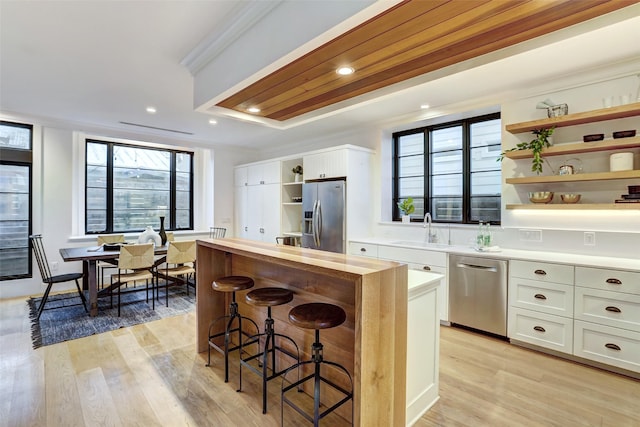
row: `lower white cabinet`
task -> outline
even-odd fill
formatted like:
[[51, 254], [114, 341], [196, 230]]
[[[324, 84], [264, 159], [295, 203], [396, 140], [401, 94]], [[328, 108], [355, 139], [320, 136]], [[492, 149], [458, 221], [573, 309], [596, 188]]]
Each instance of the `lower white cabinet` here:
[[261, 185], [247, 186], [247, 199], [246, 206], [248, 231], [246, 237], [247, 239], [276, 243], [275, 239], [280, 233], [280, 199], [281, 193], [279, 184], [265, 184]]
[[633, 331], [640, 331], [640, 295], [623, 294], [618, 292], [606, 291], [588, 288], [584, 288], [576, 286], [575, 313], [575, 318], [580, 320], [587, 321], [604, 325], [626, 329]]
[[509, 307], [508, 318], [508, 338], [516, 340], [561, 352], [571, 354], [573, 350], [573, 319], [515, 307]]
[[574, 297], [574, 286], [564, 284], [540, 282], [516, 277], [510, 277], [509, 302], [510, 306], [522, 308], [560, 316], [569, 317], [573, 317]]
[[631, 371], [640, 372], [640, 332], [633, 331], [577, 320], [575, 322], [575, 337], [574, 354], [583, 358], [614, 366]]

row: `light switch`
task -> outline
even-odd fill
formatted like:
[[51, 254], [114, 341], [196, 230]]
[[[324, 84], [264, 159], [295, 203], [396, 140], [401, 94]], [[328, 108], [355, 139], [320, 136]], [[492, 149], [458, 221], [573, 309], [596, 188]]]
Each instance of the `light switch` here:
[[595, 246], [596, 242], [595, 232], [584, 232], [584, 245], [593, 246]]

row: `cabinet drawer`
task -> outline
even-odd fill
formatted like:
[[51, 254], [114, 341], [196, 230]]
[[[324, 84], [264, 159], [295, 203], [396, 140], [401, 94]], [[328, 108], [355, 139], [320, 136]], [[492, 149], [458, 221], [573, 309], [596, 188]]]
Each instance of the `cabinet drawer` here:
[[575, 318], [586, 321], [616, 327], [638, 331], [640, 331], [640, 295], [621, 294], [621, 293], [588, 288], [575, 287]]
[[508, 322], [508, 338], [513, 339], [562, 352], [571, 354], [573, 343], [573, 319], [513, 307], [509, 307]]
[[576, 278], [575, 285], [619, 292], [631, 293], [640, 295], [640, 273], [636, 272], [621, 271], [604, 269], [583, 267], [576, 267]]
[[573, 317], [574, 286], [555, 283], [547, 283], [519, 278], [511, 277], [509, 283], [509, 305], [527, 309], [567, 317]]
[[574, 354], [577, 356], [626, 369], [631, 371], [640, 372], [640, 333], [576, 320], [575, 323], [575, 337]]
[[443, 252], [425, 250], [399, 247], [395, 246], [388, 246], [380, 245], [378, 251], [378, 255], [380, 259], [394, 260], [409, 263], [413, 263], [432, 266], [447, 267], [447, 254]]
[[572, 285], [574, 282], [574, 267], [569, 265], [556, 264], [539, 262], [513, 260], [509, 262], [510, 276], [545, 282], [550, 282], [568, 284]]
[[378, 245], [365, 243], [355, 242], [349, 242], [349, 254], [377, 258], [378, 256]]

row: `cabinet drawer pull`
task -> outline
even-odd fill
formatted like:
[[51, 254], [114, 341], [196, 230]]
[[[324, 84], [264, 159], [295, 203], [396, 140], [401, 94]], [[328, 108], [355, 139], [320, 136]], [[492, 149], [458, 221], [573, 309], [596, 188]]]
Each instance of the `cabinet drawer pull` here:
[[428, 266], [423, 266], [423, 270], [427, 271], [431, 271], [431, 268]]
[[605, 309], [605, 310], [610, 312], [621, 313], [621, 311], [618, 307], [612, 306], [607, 306]]
[[534, 271], [534, 274], [538, 275], [542, 275], [543, 276], [547, 274], [544, 270], [539, 269]]
[[608, 343], [604, 345], [606, 348], [618, 351], [621, 351], [621, 348], [617, 345], [612, 343]]
[[545, 295], [541, 294], [536, 294], [535, 293], [534, 298], [538, 299], [545, 300], [547, 299]]
[[546, 332], [546, 330], [541, 326], [534, 326], [533, 329], [539, 332]]
[[622, 283], [622, 281], [618, 279], [614, 278], [608, 278], [606, 281], [606, 283], [611, 284], [621, 285]]
[[366, 248], [363, 247], [359, 250], [362, 252], [366, 252]]

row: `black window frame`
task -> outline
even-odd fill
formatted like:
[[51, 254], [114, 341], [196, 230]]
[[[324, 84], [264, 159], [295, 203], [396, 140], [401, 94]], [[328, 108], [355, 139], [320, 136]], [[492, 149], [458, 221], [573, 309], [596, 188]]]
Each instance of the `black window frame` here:
[[[168, 208], [170, 221], [165, 223], [165, 231], [194, 230], [194, 154], [192, 151], [150, 147], [145, 145], [140, 145], [133, 143], [126, 143], [90, 138], [85, 139], [85, 183], [84, 188], [85, 192], [84, 221], [84, 229], [86, 235], [92, 235], [118, 233], [140, 232], [143, 229], [118, 230], [114, 230], [113, 193], [113, 181], [114, 177], [113, 170], [113, 157], [114, 147], [129, 147], [170, 153], [170, 200]], [[107, 172], [106, 229], [98, 231], [88, 231], [87, 198], [87, 152], [86, 148], [89, 143], [96, 144], [103, 144], [107, 146]], [[186, 154], [190, 156], [189, 190], [190, 194], [189, 203], [189, 226], [178, 228], [176, 225], [177, 213], [176, 198], [176, 184], [177, 180], [176, 157], [179, 154]]]
[[[400, 162], [399, 151], [399, 142], [401, 137], [423, 133], [424, 179], [424, 193], [422, 197], [425, 215], [430, 210], [432, 195], [430, 178], [431, 174], [431, 162], [430, 139], [433, 131], [460, 126], [462, 127], [462, 220], [458, 221], [433, 219], [433, 222], [457, 224], [476, 224], [480, 222], [501, 225], [501, 211], [499, 221], [482, 219], [476, 220], [471, 220], [471, 126], [476, 123], [500, 119], [502, 114], [498, 112], [432, 125], [392, 133], [392, 178], [393, 182], [392, 189], [392, 221], [401, 221], [401, 214], [397, 205], [400, 200], [399, 175]], [[421, 222], [422, 218], [412, 218], [411, 222]]]
[[[29, 129], [29, 148], [27, 149], [0, 147], [0, 164], [5, 165], [27, 167], [29, 180], [28, 187], [28, 191], [29, 195], [28, 200], [28, 229], [26, 241], [27, 241], [27, 272], [23, 274], [0, 276], [0, 281], [4, 281], [31, 278], [33, 277], [32, 248], [32, 244], [28, 237], [33, 234], [33, 137], [33, 125], [29, 124], [0, 120], [0, 125]], [[0, 257], [4, 259], [2, 253], [4, 249], [0, 249]]]

